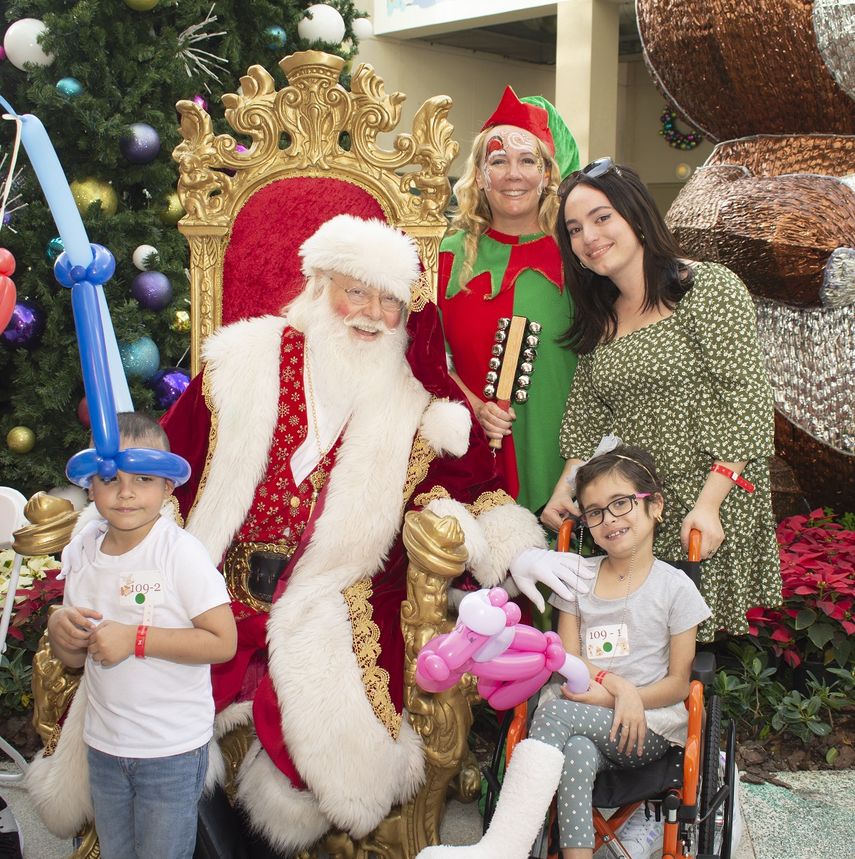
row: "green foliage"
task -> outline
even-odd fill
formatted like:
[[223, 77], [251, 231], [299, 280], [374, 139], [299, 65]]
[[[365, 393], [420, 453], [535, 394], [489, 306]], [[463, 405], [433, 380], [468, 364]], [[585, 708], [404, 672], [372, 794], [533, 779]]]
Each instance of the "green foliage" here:
[[[217, 80], [186, 60], [187, 29], [205, 20], [213, 0], [163, 0], [150, 12], [136, 12], [119, 0], [6, 0], [0, 12], [0, 32], [21, 17], [41, 18], [48, 28], [42, 46], [55, 56], [51, 65], [20, 71], [8, 61], [0, 63], [0, 92], [20, 114], [33, 113], [44, 123], [69, 181], [92, 178], [111, 183], [119, 198], [118, 212], [110, 217], [95, 204], [83, 217], [90, 241], [105, 245], [116, 258], [116, 273], [104, 288], [118, 340], [125, 343], [149, 335], [159, 348], [162, 366], [188, 366], [189, 334], [173, 328], [176, 310], [189, 310], [186, 242], [175, 226], [165, 225], [160, 216], [168, 196], [176, 191], [177, 167], [170, 155], [180, 140], [175, 103], [201, 93], [217, 126], [222, 130], [221, 94], [238, 90], [239, 79], [253, 63], [265, 66], [282, 86], [285, 82], [278, 62], [284, 54], [314, 46], [351, 59], [357, 44], [350, 28], [357, 9], [350, 0], [331, 0], [345, 18], [346, 32], [343, 45], [307, 44], [300, 40], [296, 29], [309, 0], [217, 0], [212, 13], [218, 17], [203, 28], [211, 37], [194, 45], [223, 59]], [[67, 457], [88, 445], [88, 433], [76, 416], [83, 391], [69, 292], [56, 283], [45, 249], [57, 231], [25, 154], [20, 155], [21, 180], [13, 190], [27, 206], [14, 213], [9, 227], [0, 229], [0, 244], [16, 256], [15, 282], [19, 298], [31, 300], [41, 311], [47, 325], [39, 343], [31, 349], [0, 347], [0, 472], [3, 484], [14, 486], [25, 494], [63, 484]], [[137, 271], [131, 260], [134, 249], [141, 244], [153, 245], [159, 252], [158, 269], [173, 283], [173, 302], [161, 312], [142, 309], [129, 293]], [[130, 164], [121, 153], [118, 141], [129, 125], [140, 121], [155, 127], [161, 139], [161, 152], [150, 164]], [[4, 441], [9, 429], [22, 424], [36, 432], [36, 447], [27, 455], [10, 451]], [[152, 391], [142, 382], [133, 382], [130, 391], [137, 409], [151, 409], [154, 404]], [[56, 82], [63, 77], [76, 77], [84, 87], [81, 95], [67, 99], [56, 90]], [[287, 33], [286, 49], [270, 49], [264, 29], [280, 25]], [[0, 122], [0, 157], [11, 152], [15, 125]]]
[[804, 692], [786, 687], [778, 677], [778, 665], [770, 663], [770, 652], [759, 648], [754, 643], [732, 643], [728, 647], [735, 658], [735, 664], [726, 666], [717, 673], [714, 684], [716, 693], [721, 697], [725, 713], [737, 723], [740, 735], [762, 740], [776, 734], [789, 734], [806, 743], [817, 737], [827, 736], [833, 729], [835, 713], [855, 707], [855, 669], [828, 669], [828, 673], [840, 678], [830, 683], [807, 671]]
[[27, 650], [10, 648], [11, 659], [4, 655], [0, 655], [0, 719], [5, 721], [9, 716], [27, 711], [30, 707], [32, 701], [31, 682], [32, 677], [31, 654], [29, 660]]

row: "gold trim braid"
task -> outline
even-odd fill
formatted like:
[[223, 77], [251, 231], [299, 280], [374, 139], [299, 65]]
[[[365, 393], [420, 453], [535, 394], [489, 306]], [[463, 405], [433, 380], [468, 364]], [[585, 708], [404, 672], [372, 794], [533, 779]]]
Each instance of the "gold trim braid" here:
[[373, 611], [370, 601], [373, 591], [371, 580], [361, 580], [348, 588], [342, 593], [348, 607], [352, 631], [354, 655], [361, 670], [363, 686], [374, 713], [394, 740], [398, 739], [402, 717], [395, 709], [389, 693], [389, 673], [376, 665], [381, 651], [379, 640], [381, 631], [373, 619]]
[[482, 493], [472, 505], [465, 505], [476, 518], [480, 515], [491, 510], [514, 502], [513, 498], [503, 490], [497, 490]]
[[211, 466], [218, 438], [218, 414], [214, 402], [211, 388], [212, 384], [209, 374], [205, 368], [203, 370], [202, 390], [205, 402], [209, 412], [211, 422], [205, 463], [193, 503], [187, 515], [187, 522], [191, 519], [197, 505], [203, 494]]
[[427, 507], [429, 503], [433, 500], [451, 498], [450, 493], [442, 486], [437, 485], [427, 492], [419, 494], [413, 501], [414, 505], [422, 508]]

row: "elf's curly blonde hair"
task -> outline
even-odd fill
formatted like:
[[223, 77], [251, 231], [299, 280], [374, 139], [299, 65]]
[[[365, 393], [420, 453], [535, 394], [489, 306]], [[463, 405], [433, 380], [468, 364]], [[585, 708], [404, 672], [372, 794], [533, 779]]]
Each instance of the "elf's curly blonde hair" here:
[[[450, 229], [452, 233], [462, 231], [466, 234], [464, 242], [464, 259], [461, 275], [463, 285], [469, 281], [477, 254], [479, 240], [492, 223], [492, 214], [485, 192], [478, 187], [476, 180], [477, 173], [484, 160], [487, 140], [493, 130], [492, 126], [480, 132], [474, 140], [462, 174], [453, 189], [458, 204], [452, 214]], [[554, 235], [559, 205], [557, 191], [560, 180], [560, 171], [557, 163], [542, 140], [535, 137], [538, 152], [542, 159], [549, 176], [540, 199], [538, 221], [542, 232]]]

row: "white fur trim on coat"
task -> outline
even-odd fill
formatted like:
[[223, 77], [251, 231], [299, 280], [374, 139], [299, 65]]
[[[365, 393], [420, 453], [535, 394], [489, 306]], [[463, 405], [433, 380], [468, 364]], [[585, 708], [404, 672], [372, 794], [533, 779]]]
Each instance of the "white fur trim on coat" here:
[[330, 827], [330, 822], [319, 810], [316, 798], [310, 792], [295, 790], [262, 749], [259, 742], [255, 741], [250, 747], [239, 769], [237, 795], [238, 803], [247, 810], [252, 828], [263, 835], [274, 848], [288, 855], [310, 846], [318, 841]]
[[88, 822], [95, 818], [89, 787], [87, 747], [83, 740], [83, 731], [87, 705], [87, 699], [84, 675], [74, 695], [55, 750], [51, 756], [45, 757], [43, 751], [38, 753], [28, 768], [24, 783], [33, 804], [48, 830], [59, 838], [71, 838]]
[[302, 269], [305, 276], [328, 272], [336, 272], [353, 278], [397, 298], [407, 306], [411, 300], [410, 287], [420, 274], [419, 257], [415, 242], [399, 230], [378, 219], [365, 219], [343, 214], [335, 217], [323, 224], [301, 247], [299, 253], [303, 260]]
[[545, 535], [536, 518], [531, 512], [513, 503], [502, 504], [474, 517], [465, 506], [452, 499], [442, 498], [430, 502], [427, 509], [439, 516], [454, 516], [459, 522], [464, 533], [465, 543], [469, 556], [467, 567], [483, 588], [502, 586], [512, 597], [520, 593], [508, 573], [509, 564], [519, 552], [529, 548], [547, 546]]
[[[344, 435], [310, 544], [294, 569], [286, 591], [271, 610], [267, 628], [270, 676], [278, 695], [284, 735], [290, 754], [311, 792], [295, 791], [262, 753], [246, 766], [245, 785], [264, 772], [282, 789], [275, 790], [274, 812], [246, 786], [237, 794], [252, 823], [274, 843], [295, 849], [298, 840], [313, 839], [324, 820], [359, 836], [370, 832], [394, 804], [411, 798], [424, 778], [424, 757], [420, 739], [405, 722], [395, 740], [377, 718], [366, 695], [361, 670], [354, 655], [350, 619], [343, 592], [357, 582], [369, 579], [381, 569], [400, 530], [402, 494], [412, 443], [431, 398], [402, 361], [399, 377], [390, 381], [386, 396], [354, 410]], [[201, 497], [188, 522], [188, 530], [205, 543], [212, 558], [218, 561], [247, 515], [258, 482], [263, 478], [277, 417], [283, 319], [268, 317], [232, 325], [212, 336], [206, 347], [208, 382], [218, 420], [217, 444]], [[307, 804], [316, 803], [319, 816], [303, 826]]]
[[282, 317], [267, 316], [239, 322], [221, 329], [209, 337], [204, 346], [205, 371], [218, 422], [216, 448], [199, 501], [188, 520], [186, 529], [206, 545], [213, 563], [218, 564], [249, 511], [256, 487], [265, 474], [269, 445], [275, 429], [278, 414], [281, 338], [286, 322]]
[[434, 400], [423, 415], [420, 430], [423, 437], [438, 454], [447, 453], [455, 457], [462, 457], [468, 449], [472, 420], [470, 411], [463, 403], [445, 400]]

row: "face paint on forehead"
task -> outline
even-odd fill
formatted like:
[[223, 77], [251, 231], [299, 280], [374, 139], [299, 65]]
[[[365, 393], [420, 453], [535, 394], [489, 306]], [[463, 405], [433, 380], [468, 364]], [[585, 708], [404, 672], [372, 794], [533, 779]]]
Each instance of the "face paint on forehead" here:
[[505, 133], [505, 143], [508, 149], [531, 152], [533, 154], [538, 154], [538, 148], [534, 137], [522, 130], [512, 130]]
[[500, 135], [496, 135], [488, 139], [485, 149], [484, 161], [489, 161], [493, 157], [506, 154], [505, 145]]

